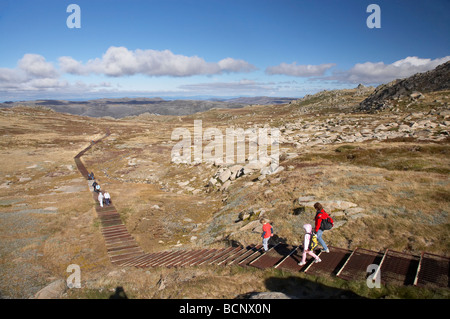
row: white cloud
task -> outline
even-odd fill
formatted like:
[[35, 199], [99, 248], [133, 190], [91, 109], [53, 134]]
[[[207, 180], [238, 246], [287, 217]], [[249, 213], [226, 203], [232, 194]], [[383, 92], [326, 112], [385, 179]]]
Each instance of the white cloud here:
[[25, 54], [18, 62], [16, 68], [0, 68], [0, 91], [19, 91], [38, 90], [52, 88], [58, 88], [65, 87], [68, 85], [66, 81], [61, 81], [59, 78], [59, 73], [52, 63], [46, 61], [43, 56], [36, 54]]
[[76, 74], [81, 75], [88, 75], [88, 70], [83, 66], [81, 62], [77, 61], [70, 57], [65, 56], [58, 58], [60, 70], [64, 73]]
[[219, 68], [225, 72], [249, 72], [257, 69], [256, 68], [256, 67], [243, 60], [236, 60], [232, 58], [226, 58], [218, 62], [218, 64]]
[[84, 64], [68, 56], [59, 58], [60, 67], [62, 71], [73, 74], [84, 75], [92, 73], [116, 77], [129, 75], [142, 74], [150, 76], [166, 76], [183, 77], [195, 75], [210, 75], [231, 72], [249, 72], [257, 68], [243, 60], [236, 60], [232, 58], [226, 58], [216, 63], [212, 62], [207, 62], [202, 58], [195, 56], [187, 56], [175, 54], [168, 50], [161, 51], [153, 50], [143, 50], [139, 49], [131, 51], [124, 47], [110, 47], [101, 58], [96, 58], [88, 61]]
[[23, 70], [29, 77], [44, 78], [54, 78], [58, 77], [58, 73], [54, 66], [49, 62], [47, 62], [43, 56], [36, 54], [25, 54], [22, 59], [19, 60], [18, 65], [19, 69]]
[[406, 78], [415, 74], [425, 72], [436, 68], [437, 66], [450, 60], [450, 56], [439, 58], [433, 60], [429, 59], [424, 59], [413, 56], [414, 57], [407, 57], [390, 64], [386, 64], [383, 62], [368, 62], [355, 64], [350, 70], [334, 72], [332, 76], [324, 78], [326, 79], [335, 80], [341, 82], [352, 83], [375, 84], [386, 83], [396, 79]]
[[270, 66], [266, 68], [266, 73], [272, 75], [276, 74], [300, 77], [304, 77], [319, 76], [323, 75], [327, 70], [335, 66], [337, 64], [332, 63], [316, 65], [299, 65], [295, 62], [291, 64], [283, 63], [276, 66]]
[[15, 69], [4, 68], [0, 68], [0, 85], [9, 85], [7, 86], [15, 85], [26, 80], [27, 76], [25, 72], [21, 70]]
[[34, 79], [54, 79], [60, 76], [57, 71], [51, 63], [47, 62], [44, 57], [36, 54], [26, 54], [18, 61], [17, 68], [12, 69], [8, 68], [0, 68], [0, 83], [4, 85], [11, 85], [13, 86], [22, 83], [30, 81]]

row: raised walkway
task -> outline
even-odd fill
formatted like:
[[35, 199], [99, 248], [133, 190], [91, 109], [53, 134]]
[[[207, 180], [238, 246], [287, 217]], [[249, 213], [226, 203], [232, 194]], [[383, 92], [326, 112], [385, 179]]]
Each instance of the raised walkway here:
[[[263, 251], [261, 245], [242, 246], [216, 249], [207, 248], [185, 250], [181, 249], [150, 253], [145, 253], [128, 231], [113, 204], [101, 208], [97, 200], [97, 193], [93, 192], [92, 181], [87, 182], [92, 191], [96, 206], [96, 211], [101, 223], [101, 231], [104, 238], [107, 252], [112, 264], [122, 267], [136, 267], [140, 268], [155, 267], [183, 267], [203, 265], [215, 265], [220, 266], [235, 265], [256, 267], [261, 269], [274, 268], [295, 272], [303, 272], [318, 276], [333, 276], [348, 280], [365, 280], [369, 275], [373, 278], [379, 276], [381, 283], [388, 284], [445, 287], [450, 288], [450, 258], [425, 252], [419, 255], [414, 255], [395, 251], [388, 249], [383, 252], [378, 252], [361, 248], [351, 250], [330, 246], [330, 253], [316, 252], [323, 261], [315, 264], [310, 256], [304, 266], [297, 265], [301, 258], [302, 247], [285, 244], [277, 244], [271, 247], [267, 252]], [[88, 171], [81, 160], [82, 156], [95, 145], [110, 135], [109, 130], [103, 138], [93, 142], [74, 157], [75, 162], [82, 176], [87, 179]], [[366, 271], [371, 264], [379, 265], [375, 273]]]

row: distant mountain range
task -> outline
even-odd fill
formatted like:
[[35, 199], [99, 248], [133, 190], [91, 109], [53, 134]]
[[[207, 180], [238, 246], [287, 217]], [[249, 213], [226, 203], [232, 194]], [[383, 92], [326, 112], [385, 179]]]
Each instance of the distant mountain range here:
[[16, 102], [7, 101], [0, 104], [0, 108], [8, 108], [16, 106], [39, 107], [45, 107], [53, 110], [59, 112], [92, 117], [100, 117], [109, 116], [115, 118], [121, 118], [129, 116], [136, 116], [145, 113], [164, 115], [187, 115], [199, 112], [203, 112], [215, 108], [241, 108], [248, 105], [265, 105], [286, 104], [298, 98], [268, 97], [239, 97], [241, 98], [225, 99], [197, 100], [165, 100], [161, 98], [106, 98], [83, 101], [51, 100], [20, 101]]

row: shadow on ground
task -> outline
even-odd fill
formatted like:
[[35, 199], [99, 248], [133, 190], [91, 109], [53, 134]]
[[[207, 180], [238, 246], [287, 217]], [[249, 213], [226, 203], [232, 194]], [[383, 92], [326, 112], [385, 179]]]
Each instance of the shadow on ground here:
[[[270, 277], [265, 280], [265, 284], [268, 290], [274, 292], [281, 292], [292, 298], [299, 299], [364, 299], [364, 297], [347, 290], [331, 287], [305, 279], [293, 276], [285, 278]], [[259, 292], [252, 292], [240, 295], [235, 298], [237, 299], [247, 299], [257, 294]]]

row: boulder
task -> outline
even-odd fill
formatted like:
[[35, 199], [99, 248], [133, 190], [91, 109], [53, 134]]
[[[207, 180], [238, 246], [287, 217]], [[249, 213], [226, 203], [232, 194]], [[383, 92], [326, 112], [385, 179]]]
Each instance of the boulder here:
[[251, 208], [242, 211], [239, 213], [238, 218], [241, 221], [247, 220], [248, 219], [255, 215], [259, 218], [265, 214], [265, 209], [263, 208], [253, 209], [255, 208]]
[[358, 205], [356, 204], [351, 202], [338, 200], [333, 200], [335, 201], [327, 201], [321, 204], [325, 207], [329, 207], [327, 208], [331, 211], [336, 210], [345, 210], [352, 207], [356, 207]]
[[334, 224], [333, 229], [336, 229], [344, 225], [344, 223], [345, 225], [347, 221], [345, 220], [337, 220], [339, 221], [334, 221]]
[[315, 200], [315, 196], [303, 196], [298, 198], [298, 202], [301, 204], [307, 202], [313, 201]]
[[265, 167], [260, 170], [261, 175], [269, 175], [276, 174], [284, 170], [284, 167], [279, 165], [276, 165], [272, 164], [271, 166]]
[[249, 175], [253, 173], [254, 171], [253, 169], [246, 166], [242, 169], [242, 174], [245, 175]]
[[231, 170], [230, 169], [226, 169], [221, 173], [219, 175], [219, 180], [223, 183], [224, 183], [230, 178], [231, 174]]
[[256, 161], [248, 163], [244, 167], [244, 171], [248, 171], [259, 170], [266, 166], [266, 163], [264, 162]]
[[259, 220], [254, 220], [245, 225], [239, 229], [241, 231], [250, 230], [248, 229], [253, 230], [259, 227], [262, 229], [262, 226]]
[[352, 207], [350, 208], [349, 208], [345, 210], [344, 209], [344, 213], [348, 216], [360, 213], [364, 211], [365, 211], [365, 209], [361, 207]]
[[251, 216], [249, 211], [243, 211], [241, 212], [240, 212], [238, 216], [239, 220], [243, 220], [242, 221], [247, 219], [251, 217], [249, 216]]
[[295, 299], [295, 298], [285, 294], [281, 292], [257, 292], [259, 293], [254, 293], [251, 295], [249, 299]]
[[62, 279], [60, 279], [51, 283], [36, 293], [34, 297], [36, 299], [56, 299], [61, 297], [63, 293], [65, 293], [67, 289], [66, 281]]
[[243, 175], [243, 168], [245, 168], [241, 165], [235, 165], [231, 167], [230, 168], [231, 173], [230, 178], [230, 180], [236, 180], [234, 179], [238, 178]]
[[334, 218], [335, 217], [342, 217], [346, 216], [345, 212], [343, 211], [336, 211], [332, 213], [332, 217]]
[[184, 181], [186, 182], [178, 182], [178, 185], [181, 187], [187, 186], [190, 182], [188, 181]]
[[330, 213], [334, 211], [344, 211], [352, 207], [356, 207], [358, 205], [357, 204], [346, 201], [336, 200], [331, 200], [323, 201], [320, 200], [316, 201], [302, 202], [301, 204], [306, 207], [314, 207], [315, 202], [320, 202], [328, 213]]
[[421, 93], [419, 92], [414, 92], [410, 94], [410, 98], [414, 100], [417, 99], [422, 99], [426, 97]]
[[383, 124], [378, 125], [374, 130], [376, 131], [385, 130], [389, 129]]
[[230, 166], [230, 170], [232, 174], [235, 174], [239, 172], [237, 171], [239, 171], [244, 167], [241, 165], [235, 165], [231, 167]]
[[401, 132], [411, 132], [411, 130], [410, 126], [403, 124], [399, 126], [398, 131]]
[[220, 187], [220, 191], [226, 191], [229, 187], [231, 185], [231, 181], [229, 180], [225, 181], [225, 183]]

